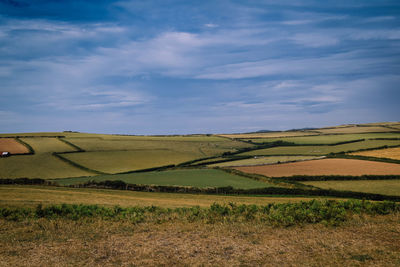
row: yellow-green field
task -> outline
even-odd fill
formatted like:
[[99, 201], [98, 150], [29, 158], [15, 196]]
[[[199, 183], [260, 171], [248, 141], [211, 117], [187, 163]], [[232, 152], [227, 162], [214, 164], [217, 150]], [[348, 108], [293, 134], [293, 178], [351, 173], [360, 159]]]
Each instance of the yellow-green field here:
[[199, 151], [196, 153], [168, 150], [158, 149], [153, 149], [149, 150], [114, 151], [88, 152], [64, 154], [61, 156], [90, 169], [107, 173], [118, 173], [151, 168], [174, 164], [177, 164], [204, 157]]
[[312, 181], [302, 182], [302, 183], [315, 186], [320, 188], [327, 189], [331, 189], [340, 190], [361, 192], [372, 193], [387, 195], [391, 195], [400, 196], [400, 180], [351, 180], [349, 181]]
[[195, 194], [156, 193], [150, 192], [140, 192], [117, 190], [95, 189], [86, 189], [63, 188], [39, 186], [8, 186], [2, 185], [0, 188], [0, 206], [34, 206], [40, 203], [44, 205], [67, 203], [68, 204], [95, 204], [109, 206], [119, 205], [124, 207], [131, 206], [149, 206], [153, 205], [161, 207], [171, 207], [209, 206], [214, 203], [224, 203], [251, 204], [264, 205], [270, 203], [281, 203], [303, 201], [311, 200], [313, 198], [301, 197], [262, 197], [240, 196], [207, 195]]
[[398, 133], [371, 133], [349, 134], [334, 134], [314, 136], [289, 137], [283, 138], [267, 138], [245, 139], [256, 143], [273, 142], [281, 140], [287, 142], [292, 142], [298, 144], [334, 144], [336, 143], [350, 141], [363, 139], [386, 138], [400, 138], [400, 132]]
[[307, 160], [315, 159], [319, 157], [311, 156], [275, 156], [265, 157], [261, 156], [263, 157], [258, 157], [246, 159], [230, 161], [228, 162], [224, 162], [213, 164], [208, 165], [208, 167], [221, 167], [242, 166], [248, 166], [257, 165], [272, 164], [288, 162]]
[[68, 177], [89, 176], [94, 175], [93, 173], [76, 168], [65, 162], [57, 158], [50, 153], [41, 153], [43, 154], [30, 155], [26, 155], [14, 156], [6, 158], [0, 158], [0, 178], [42, 178], [46, 179], [51, 178], [63, 178]]
[[257, 133], [253, 133], [233, 134], [222, 134], [218, 136], [221, 136], [231, 138], [241, 139], [250, 138], [277, 138], [284, 137], [301, 136], [316, 135], [320, 134], [318, 132], [308, 131], [286, 131], [282, 132], [273, 132]]
[[46, 153], [59, 152], [69, 152], [76, 151], [76, 149], [65, 143], [61, 141], [57, 138], [19, 138], [23, 141], [31, 146], [34, 150], [36, 154]]
[[75, 151], [75, 149], [56, 138], [22, 138], [20, 139], [29, 144], [34, 149], [35, 153], [34, 155], [21, 155], [4, 158], [0, 158], [0, 178], [18, 178], [22, 177], [31, 178], [62, 178], [74, 176], [91, 176], [93, 173], [79, 169], [59, 159], [52, 154], [52, 152], [58, 152]]
[[333, 146], [286, 146], [255, 150], [243, 153], [238, 155], [325, 155], [331, 153], [345, 152], [350, 151], [354, 151], [362, 149], [367, 149], [381, 147], [386, 145], [389, 146], [396, 146], [400, 145], [400, 140], [367, 140], [363, 141]]

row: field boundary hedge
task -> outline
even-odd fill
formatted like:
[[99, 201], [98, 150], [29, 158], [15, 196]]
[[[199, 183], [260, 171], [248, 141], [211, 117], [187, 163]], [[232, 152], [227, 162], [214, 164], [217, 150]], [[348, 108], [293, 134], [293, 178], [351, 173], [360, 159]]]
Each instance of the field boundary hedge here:
[[65, 162], [73, 166], [82, 170], [97, 174], [108, 174], [110, 173], [105, 173], [100, 171], [94, 170], [81, 165], [62, 156], [61, 155], [61, 154], [76, 153], [80, 153], [78, 152], [64, 152], [56, 153], [58, 152], [53, 152], [52, 155]]
[[[348, 191], [341, 191], [329, 189], [320, 189], [318, 188], [312, 189], [275, 187], [271, 187], [248, 189], [236, 189], [230, 186], [224, 187], [215, 187], [205, 188], [178, 186], [145, 185], [133, 184], [129, 184], [119, 180], [110, 181], [110, 180], [96, 182], [93, 180], [85, 183], [66, 186], [64, 187], [77, 188], [85, 188], [106, 189], [125, 190], [147, 192], [183, 193], [201, 194], [232, 195], [251, 195], [255, 196], [272, 195], [297, 196], [310, 196], [329, 197], [350, 198], [372, 200], [381, 201], [386, 200], [400, 202], [400, 196], [394, 196], [360, 192]], [[52, 182], [41, 179], [36, 179], [21, 178], [17, 179], [0, 179], [0, 184], [13, 185], [11, 184], [36, 185], [42, 185], [59, 186], [56, 182]]]
[[15, 140], [19, 143], [25, 146], [29, 151], [28, 153], [19, 154], [22, 155], [31, 155], [35, 154], [35, 152], [31, 145], [30, 145], [27, 143], [23, 141], [17, 137], [14, 137]]
[[57, 139], [64, 143], [74, 148], [75, 149], [77, 150], [74, 152], [85, 152], [85, 150], [78, 146], [62, 138], [59, 138]]

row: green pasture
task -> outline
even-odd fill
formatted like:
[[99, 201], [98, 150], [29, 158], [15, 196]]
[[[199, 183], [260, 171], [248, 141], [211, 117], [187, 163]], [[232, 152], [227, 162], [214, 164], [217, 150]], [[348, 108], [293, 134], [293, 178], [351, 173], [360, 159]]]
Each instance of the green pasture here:
[[255, 150], [242, 153], [237, 155], [301, 155], [325, 155], [331, 153], [335, 153], [353, 151], [357, 151], [363, 149], [369, 149], [376, 148], [384, 146], [396, 146], [400, 145], [400, 140], [367, 140], [363, 141], [345, 144], [333, 146], [286, 146]]
[[349, 180], [345, 181], [340, 180], [336, 181], [307, 181], [302, 183], [325, 189], [331, 189], [338, 190], [351, 191], [389, 195], [400, 196], [400, 180]]
[[274, 185], [254, 180], [219, 170], [211, 169], [179, 169], [177, 170], [158, 171], [137, 173], [107, 175], [101, 175], [93, 177], [82, 177], [62, 179], [53, 180], [62, 185], [67, 185], [87, 182], [90, 180], [98, 181], [113, 180], [121, 180], [127, 183], [134, 184], [160, 185], [183, 186], [189, 186], [202, 188], [231, 186], [235, 188], [247, 189], [268, 187]]
[[89, 176], [94, 174], [92, 173], [81, 170], [57, 158], [50, 153], [39, 153], [41, 154], [29, 155], [23, 155], [13, 156], [5, 158], [0, 158], [0, 178], [19, 178], [23, 177], [30, 178], [60, 178], [82, 176]]
[[333, 134], [329, 135], [307, 136], [297, 137], [275, 138], [265, 138], [249, 139], [245, 139], [256, 143], [274, 142], [281, 140], [281, 141], [290, 142], [298, 144], [334, 144], [336, 143], [350, 141], [363, 139], [386, 138], [400, 138], [400, 132], [398, 133], [371, 133], [349, 134]]
[[311, 156], [270, 156], [268, 157], [259, 157], [232, 161], [217, 163], [208, 165], [208, 167], [221, 167], [242, 166], [262, 165], [265, 164], [274, 164], [279, 162], [281, 163], [297, 161], [305, 160], [309, 160], [318, 158], [319, 157]]
[[205, 157], [200, 151], [192, 152], [186, 152], [163, 149], [150, 149], [148, 150], [115, 151], [88, 152], [78, 153], [62, 154], [61, 156], [78, 164], [90, 169], [106, 173], [117, 173], [138, 170], [164, 166], [167, 165], [174, 165], [199, 158]]
[[0, 158], [0, 177], [5, 178], [19, 178], [23, 177], [30, 178], [61, 178], [75, 176], [88, 176], [93, 175], [93, 173], [81, 170], [59, 159], [52, 154], [52, 152], [59, 152], [76, 151], [73, 147], [64, 143], [57, 138], [48, 138], [50, 137], [42, 138], [39, 137], [35, 138], [21, 138], [21, 140], [29, 144], [34, 149], [35, 153], [34, 155], [20, 155], [4, 158]]

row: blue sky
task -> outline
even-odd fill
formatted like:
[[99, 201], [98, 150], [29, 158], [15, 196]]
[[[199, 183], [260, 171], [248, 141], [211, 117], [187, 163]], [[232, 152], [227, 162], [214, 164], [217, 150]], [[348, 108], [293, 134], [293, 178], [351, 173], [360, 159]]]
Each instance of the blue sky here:
[[348, 123], [358, 123], [400, 120], [400, 2], [383, 0], [309, 1], [292, 0], [270, 1], [199, 0], [195, 1], [145, 0], [127, 1], [90, 1], [0, 0], [0, 132], [20, 132], [73, 130], [85, 132], [140, 134], [213, 133], [244, 132], [264, 129], [277, 130], [307, 127], [317, 127]]

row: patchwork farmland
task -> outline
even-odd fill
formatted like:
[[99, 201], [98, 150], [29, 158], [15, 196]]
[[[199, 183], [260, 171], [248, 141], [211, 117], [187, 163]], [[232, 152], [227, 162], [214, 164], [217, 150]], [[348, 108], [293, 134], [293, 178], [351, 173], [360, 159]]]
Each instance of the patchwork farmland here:
[[[266, 234], [259, 229], [272, 229], [267, 235], [282, 239], [276, 232], [286, 229], [285, 236], [299, 237], [299, 225], [313, 228], [323, 240], [338, 238], [327, 235], [326, 225], [333, 227], [332, 234], [341, 229], [346, 232], [340, 239], [344, 242], [355, 242], [347, 236], [355, 230], [365, 235], [375, 231], [372, 244], [378, 241], [382, 249], [382, 239], [393, 238], [392, 244], [397, 244], [400, 237], [393, 236], [398, 232], [400, 209], [400, 161], [398, 157], [400, 134], [399, 123], [375, 123], [377, 124], [352, 125], [296, 131], [206, 135], [146, 136], [114, 135], [68, 132], [0, 134], [0, 149], [10, 151], [12, 156], [0, 158], [0, 224], [4, 230], [0, 235], [0, 243], [12, 263], [14, 253], [24, 254], [24, 246], [35, 247], [37, 242], [51, 242], [52, 246], [59, 244], [60, 237], [80, 245], [82, 235], [92, 240], [86, 243], [95, 250], [93, 239], [108, 245], [111, 233], [116, 241], [142, 227], [144, 232], [163, 236], [163, 240], [171, 240], [170, 230], [178, 236], [182, 235], [182, 229], [198, 233], [200, 240], [208, 240], [210, 231], [220, 238], [230, 236], [242, 237], [241, 242], [249, 242], [248, 249], [253, 248], [260, 238], [250, 233]], [[394, 259], [399, 259], [393, 252], [396, 248], [386, 245], [384, 251]], [[10, 237], [18, 240], [19, 248], [6, 242]], [[381, 260], [383, 253], [373, 253], [374, 258]], [[364, 239], [359, 239], [357, 247], [364, 246]], [[385, 231], [377, 229], [385, 223]], [[80, 254], [70, 250], [71, 256]], [[45, 250], [39, 255], [49, 255]], [[168, 227], [168, 236], [163, 235]], [[76, 235], [77, 231], [86, 234]]]

